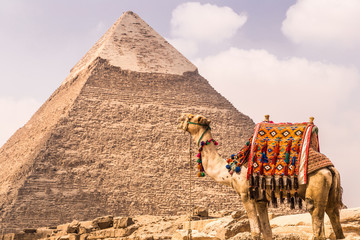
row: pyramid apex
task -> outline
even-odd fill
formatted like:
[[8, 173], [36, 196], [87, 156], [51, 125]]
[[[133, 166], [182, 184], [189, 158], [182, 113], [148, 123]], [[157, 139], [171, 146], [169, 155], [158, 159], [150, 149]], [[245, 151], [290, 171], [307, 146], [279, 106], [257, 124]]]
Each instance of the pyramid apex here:
[[196, 72], [197, 68], [143, 20], [135, 13], [131, 11], [126, 11], [108, 30], [95, 44], [88, 52], [74, 67], [71, 71], [70, 76], [66, 79], [71, 79], [80, 71], [91, 64], [98, 57], [107, 60], [109, 64], [125, 70], [140, 72], [159, 73], [163, 73], [181, 75], [186, 72]]
[[132, 15], [139, 16], [137, 14], [132, 11], [129, 10], [129, 11], [124, 12], [123, 15]]

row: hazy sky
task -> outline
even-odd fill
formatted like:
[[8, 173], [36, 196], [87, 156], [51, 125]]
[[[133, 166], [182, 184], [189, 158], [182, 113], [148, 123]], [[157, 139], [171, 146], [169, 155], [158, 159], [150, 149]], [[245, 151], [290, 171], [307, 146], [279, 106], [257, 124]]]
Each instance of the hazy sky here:
[[360, 192], [357, 185], [360, 139], [360, 0], [304, 0], [294, 1], [272, 0], [221, 0], [217, 1], [143, 0], [58, 0], [0, 0], [0, 112], [0, 146], [19, 128], [23, 126], [30, 117], [64, 80], [73, 66], [124, 12], [130, 10], [134, 11], [197, 66], [201, 74], [240, 111], [249, 116], [256, 122], [262, 121], [265, 114], [269, 114], [274, 122], [303, 122], [313, 115], [320, 130], [320, 150], [329, 156], [341, 174], [345, 204], [350, 207], [360, 207]]

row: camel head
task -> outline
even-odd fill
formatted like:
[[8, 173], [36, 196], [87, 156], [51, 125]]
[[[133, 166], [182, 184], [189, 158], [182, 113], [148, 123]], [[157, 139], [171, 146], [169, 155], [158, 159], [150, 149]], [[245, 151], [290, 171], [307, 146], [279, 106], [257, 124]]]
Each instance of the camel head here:
[[205, 117], [201, 115], [195, 115], [188, 113], [182, 113], [180, 117], [178, 119], [178, 129], [181, 129], [190, 133], [191, 134], [195, 134], [201, 129], [205, 129], [209, 126], [211, 121], [209, 120]]

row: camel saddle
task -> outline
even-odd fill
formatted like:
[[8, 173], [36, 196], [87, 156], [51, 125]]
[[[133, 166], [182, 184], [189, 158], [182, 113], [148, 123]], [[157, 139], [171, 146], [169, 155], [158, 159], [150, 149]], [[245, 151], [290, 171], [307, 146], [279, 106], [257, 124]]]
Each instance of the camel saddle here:
[[320, 153], [318, 137], [318, 128], [312, 122], [296, 123], [276, 123], [265, 121], [256, 125], [249, 149], [250, 151], [248, 165], [248, 176], [256, 174], [263, 176], [297, 176], [300, 184], [306, 184], [307, 180], [307, 175], [323, 167], [333, 166], [332, 162], [324, 155]]

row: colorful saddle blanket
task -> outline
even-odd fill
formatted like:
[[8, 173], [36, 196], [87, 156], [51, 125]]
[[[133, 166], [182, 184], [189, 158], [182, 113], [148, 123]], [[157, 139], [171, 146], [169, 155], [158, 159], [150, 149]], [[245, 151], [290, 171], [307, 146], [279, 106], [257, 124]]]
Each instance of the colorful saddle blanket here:
[[306, 173], [311, 134], [315, 125], [308, 123], [297, 123], [293, 124], [289, 123], [282, 123], [278, 124], [267, 122], [262, 122], [256, 125], [254, 134], [251, 143], [248, 167], [248, 177], [254, 174], [266, 176], [297, 176], [300, 184], [305, 184], [307, 179]]
[[[277, 124], [270, 122], [262, 122], [256, 125], [254, 134], [237, 155], [232, 155], [230, 159], [227, 159], [228, 164], [226, 167], [231, 175], [240, 172], [240, 166], [244, 165], [248, 160], [248, 168], [247, 177], [249, 181], [249, 195], [251, 199], [264, 200], [269, 200], [266, 190], [270, 185], [271, 193], [271, 201], [273, 206], [277, 207], [276, 189], [279, 189], [279, 195], [280, 203], [284, 203], [284, 196], [285, 194], [291, 209], [295, 209], [295, 203], [302, 207], [302, 200], [298, 196], [298, 192], [299, 184], [306, 184], [307, 180], [307, 174], [324, 167], [333, 166], [330, 160], [324, 155], [319, 152], [319, 146], [317, 128], [313, 123], [281, 123]], [[308, 165], [309, 155], [311, 160]]]

